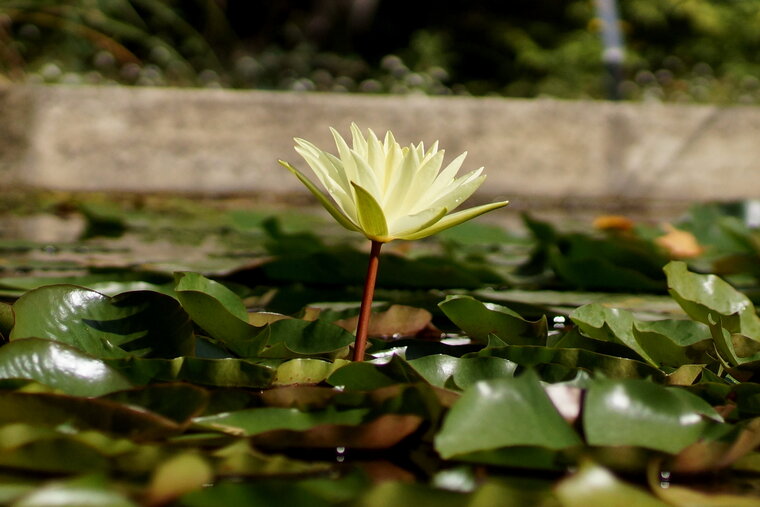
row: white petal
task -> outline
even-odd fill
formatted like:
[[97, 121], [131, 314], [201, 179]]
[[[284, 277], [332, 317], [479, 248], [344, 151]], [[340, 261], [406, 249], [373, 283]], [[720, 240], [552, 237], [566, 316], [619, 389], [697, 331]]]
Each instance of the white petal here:
[[445, 216], [448, 211], [446, 208], [431, 208], [414, 215], [409, 215], [397, 218], [389, 227], [389, 236], [396, 237], [413, 233], [431, 226]]
[[391, 183], [385, 194], [385, 200], [382, 204], [387, 216], [389, 220], [393, 220], [397, 217], [407, 215], [406, 210], [403, 206], [403, 204], [411, 187], [419, 163], [418, 154], [414, 149], [404, 149], [405, 153], [398, 170], [397, 175]]
[[368, 147], [367, 141], [364, 137], [359, 128], [355, 123], [352, 123], [350, 129], [352, 134], [353, 150], [361, 154], [362, 157], [366, 159], [367, 155]]
[[450, 210], [454, 210], [463, 202], [471, 196], [482, 184], [486, 176], [481, 174], [482, 168], [458, 179], [449, 187], [447, 187], [445, 193], [434, 200], [430, 206], [437, 207], [444, 206]]
[[339, 152], [339, 157], [346, 175], [346, 178], [350, 181], [355, 181], [357, 177], [357, 173], [356, 164], [351, 153], [351, 149], [340, 134], [336, 130], [331, 127], [330, 130], [332, 134]]
[[408, 192], [401, 208], [405, 214], [409, 214], [407, 210], [413, 210], [426, 209], [431, 207], [429, 202], [420, 201], [440, 170], [444, 155], [444, 151], [439, 151], [427, 156], [416, 170], [411, 187]]
[[358, 153], [352, 150], [351, 153], [357, 169], [356, 179], [352, 180], [357, 183], [371, 194], [375, 200], [379, 201], [381, 195], [376, 175], [372, 168], [367, 162], [365, 158]]

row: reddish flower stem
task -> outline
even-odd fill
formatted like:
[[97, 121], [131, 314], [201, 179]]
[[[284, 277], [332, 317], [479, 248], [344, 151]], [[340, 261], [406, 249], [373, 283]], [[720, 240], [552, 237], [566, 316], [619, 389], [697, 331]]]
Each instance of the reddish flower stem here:
[[371, 312], [371, 308], [374, 292], [379, 262], [379, 254], [383, 243], [372, 240], [371, 249], [369, 261], [357, 327], [353, 358], [354, 361], [363, 361], [366, 347], [368, 330]]

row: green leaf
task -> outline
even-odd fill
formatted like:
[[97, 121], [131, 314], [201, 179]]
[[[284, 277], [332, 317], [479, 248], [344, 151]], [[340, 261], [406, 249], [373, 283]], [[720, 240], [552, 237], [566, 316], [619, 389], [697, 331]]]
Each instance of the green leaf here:
[[31, 379], [70, 395], [95, 397], [132, 387], [130, 383], [116, 370], [103, 361], [89, 356], [74, 348], [55, 341], [31, 338], [16, 340], [0, 348], [0, 379]]
[[448, 296], [443, 302], [439, 303], [439, 307], [449, 319], [469, 336], [474, 339], [483, 341], [487, 340], [489, 334], [493, 334], [510, 344], [523, 345], [542, 345], [546, 343], [547, 331], [547, 324], [545, 316], [536, 321], [528, 321], [515, 312], [506, 307], [490, 303], [483, 303], [469, 296]]
[[760, 320], [750, 299], [720, 278], [714, 275], [701, 275], [689, 272], [686, 265], [681, 262], [671, 262], [664, 269], [667, 276], [669, 290], [672, 296], [693, 319], [709, 326], [717, 352], [730, 367], [760, 361]]
[[435, 448], [444, 459], [464, 454], [510, 446], [538, 446], [556, 450], [579, 445], [582, 441], [559, 414], [542, 388], [536, 373], [528, 371], [519, 377], [508, 379], [497, 379], [478, 382], [467, 388], [445, 417], [442, 428], [435, 438]]
[[749, 298], [715, 275], [702, 275], [689, 272], [685, 263], [674, 261], [665, 266], [664, 270], [667, 276], [669, 291], [673, 297], [692, 318], [709, 326], [713, 326], [717, 323], [719, 315], [724, 317], [724, 328], [731, 333], [740, 333], [756, 341], [760, 341], [760, 320], [754, 306]]
[[641, 489], [628, 484], [618, 479], [608, 470], [590, 461], [583, 461], [575, 474], [561, 481], [556, 487], [556, 495], [560, 500], [563, 507], [607, 507], [616, 506], [637, 507], [668, 507], [668, 505]]
[[659, 364], [677, 368], [684, 365], [715, 362], [706, 353], [712, 337], [709, 328], [701, 323], [690, 320], [664, 320], [660, 321], [634, 321], [633, 330], [633, 336], [644, 351]]
[[105, 480], [98, 476], [89, 476], [66, 481], [51, 483], [33, 492], [14, 503], [14, 507], [49, 507], [53, 505], [63, 507], [80, 507], [97, 506], [120, 507], [136, 507], [136, 505], [109, 485]]
[[354, 342], [354, 335], [335, 325], [321, 320], [307, 321], [296, 319], [288, 319], [274, 322], [266, 327], [256, 338], [261, 344], [257, 354], [262, 357], [286, 357], [319, 355], [333, 352], [343, 349]]
[[707, 402], [681, 388], [660, 386], [649, 381], [636, 379], [598, 379], [592, 383], [586, 395], [583, 422], [586, 437], [589, 445], [624, 446], [638, 446], [670, 453], [676, 453], [699, 439], [714, 424], [709, 420], [722, 421], [721, 417]]
[[195, 418], [194, 422], [197, 427], [230, 433], [235, 435], [250, 436], [274, 430], [306, 430], [323, 424], [358, 425], [368, 416], [369, 410], [364, 408], [344, 410], [337, 410], [332, 407], [319, 411], [303, 412], [294, 408], [264, 407], [237, 411]]
[[169, 360], [163, 359], [132, 358], [115, 359], [107, 360], [109, 364], [118, 370], [135, 384], [142, 385], [155, 381], [186, 381], [196, 384], [220, 387], [233, 387], [262, 388], [269, 387], [275, 374], [274, 368], [247, 360], [234, 358], [218, 359], [211, 359], [188, 357], [182, 357]]
[[204, 277], [197, 273], [181, 272], [175, 274], [175, 292], [184, 309], [197, 324], [211, 336], [223, 342], [230, 340], [242, 340], [251, 337], [261, 329], [249, 325], [247, 311], [241, 299], [232, 291], [219, 283]]
[[397, 356], [393, 356], [389, 362], [381, 365], [364, 362], [353, 362], [342, 367], [335, 371], [327, 380], [329, 384], [351, 390], [369, 390], [401, 383], [410, 383], [425, 382], [424, 378], [406, 361]]
[[158, 357], [174, 357], [193, 354], [194, 344], [192, 328], [187, 315], [173, 298], [158, 293], [145, 291], [125, 293], [112, 298], [84, 288], [66, 285], [42, 287], [28, 292], [13, 304], [16, 321], [10, 336], [11, 340], [31, 337], [46, 338], [66, 343], [98, 358], [124, 357], [130, 354]]
[[349, 361], [338, 359], [332, 362], [317, 359], [305, 358], [298, 358], [284, 362], [278, 367], [273, 381], [273, 385], [303, 384], [314, 384], [322, 382], [326, 379], [337, 369], [350, 363]]
[[135, 408], [96, 398], [86, 398], [44, 393], [0, 392], [0, 424], [23, 422], [30, 424], [76, 430], [93, 429], [123, 436], [138, 440], [147, 440], [163, 438], [176, 434], [181, 430], [180, 426], [168, 419], [140, 408]]
[[459, 389], [464, 389], [478, 381], [484, 380], [513, 377], [518, 365], [508, 360], [496, 357], [477, 357], [461, 358], [440, 354], [433, 354], [410, 360], [409, 364], [429, 382], [438, 387], [452, 387], [451, 382]]
[[9, 304], [0, 302], [0, 338], [9, 336], [15, 322], [15, 316], [13, 312], [12, 306]]
[[464, 507], [467, 503], [468, 498], [465, 494], [437, 489], [421, 484], [410, 484], [392, 481], [388, 481], [380, 484], [371, 489], [361, 500], [360, 504], [364, 507], [409, 506], [428, 507]]
[[534, 346], [510, 346], [501, 348], [484, 349], [476, 354], [480, 356], [491, 356], [505, 358], [524, 367], [533, 367], [546, 378], [545, 367], [560, 366], [561, 370], [565, 370], [566, 374], [554, 381], [568, 379], [574, 377], [578, 370], [594, 373], [599, 373], [612, 378], [641, 378], [648, 377], [660, 381], [664, 380], [664, 374], [658, 369], [641, 361], [574, 348], [554, 348]]
[[609, 341], [625, 345], [634, 351], [647, 362], [654, 366], [658, 365], [635, 339], [633, 335], [633, 315], [629, 312], [594, 303], [580, 307], [569, 316], [585, 335], [601, 341]]

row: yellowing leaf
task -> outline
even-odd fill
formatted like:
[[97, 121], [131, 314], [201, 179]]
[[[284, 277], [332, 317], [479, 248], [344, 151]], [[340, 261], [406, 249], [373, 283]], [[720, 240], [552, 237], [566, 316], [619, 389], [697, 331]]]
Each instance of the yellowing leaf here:
[[696, 238], [692, 233], [678, 229], [670, 224], [666, 224], [662, 227], [667, 231], [665, 235], [658, 237], [655, 241], [657, 244], [667, 250], [671, 257], [676, 258], [691, 258], [696, 257], [703, 253], [704, 249], [698, 242]]

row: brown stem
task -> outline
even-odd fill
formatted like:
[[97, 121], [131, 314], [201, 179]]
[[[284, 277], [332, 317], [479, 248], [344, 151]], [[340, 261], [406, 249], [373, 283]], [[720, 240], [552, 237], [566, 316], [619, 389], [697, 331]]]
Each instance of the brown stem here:
[[355, 361], [363, 361], [366, 347], [368, 330], [371, 312], [371, 306], [374, 294], [375, 285], [379, 262], [379, 255], [382, 243], [374, 240], [372, 242], [370, 255], [358, 322], [357, 327], [353, 359]]

